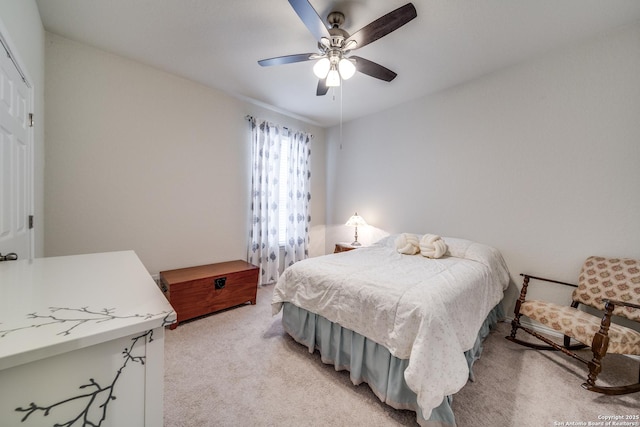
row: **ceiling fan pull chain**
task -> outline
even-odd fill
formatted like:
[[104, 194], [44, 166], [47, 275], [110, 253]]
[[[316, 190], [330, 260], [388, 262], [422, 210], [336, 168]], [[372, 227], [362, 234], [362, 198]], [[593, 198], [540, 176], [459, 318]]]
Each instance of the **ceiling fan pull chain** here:
[[340, 96], [340, 150], [342, 150], [343, 146], [343, 136], [342, 132], [343, 120], [343, 85], [341, 85], [340, 88], [341, 93]]

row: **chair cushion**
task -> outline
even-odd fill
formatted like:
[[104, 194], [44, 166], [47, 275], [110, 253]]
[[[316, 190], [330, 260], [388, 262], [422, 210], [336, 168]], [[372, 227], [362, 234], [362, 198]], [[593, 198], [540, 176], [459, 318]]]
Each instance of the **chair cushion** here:
[[[524, 302], [521, 306], [520, 313], [553, 329], [573, 338], [582, 343], [591, 346], [594, 335], [600, 330], [601, 318], [568, 306], [562, 306], [544, 301], [531, 300]], [[617, 324], [611, 323], [608, 334], [610, 340], [607, 352], [617, 354], [640, 355], [640, 332], [631, 329]]]
[[[583, 265], [578, 280], [578, 285], [573, 294], [573, 300], [599, 309], [604, 312], [603, 299], [609, 299], [640, 304], [640, 260], [620, 258], [609, 258], [590, 256]], [[632, 320], [640, 321], [640, 310], [619, 305], [614, 309], [614, 314], [628, 318]]]

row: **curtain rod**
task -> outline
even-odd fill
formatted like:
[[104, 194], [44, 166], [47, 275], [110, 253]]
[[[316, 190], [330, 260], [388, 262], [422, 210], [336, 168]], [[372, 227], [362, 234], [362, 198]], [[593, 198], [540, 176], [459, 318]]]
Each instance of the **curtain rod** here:
[[[249, 121], [253, 121], [255, 118], [251, 115], [246, 115], [245, 118], [245, 120]], [[285, 130], [290, 131], [294, 131], [288, 127], [284, 126], [282, 126]], [[305, 131], [305, 132], [309, 134], [312, 139], [314, 138], [314, 136], [311, 132]]]

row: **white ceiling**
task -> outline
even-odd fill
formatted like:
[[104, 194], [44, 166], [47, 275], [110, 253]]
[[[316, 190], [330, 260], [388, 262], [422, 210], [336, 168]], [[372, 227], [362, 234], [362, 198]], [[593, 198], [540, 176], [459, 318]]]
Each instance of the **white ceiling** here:
[[[224, 91], [236, 96], [271, 106], [278, 110], [321, 126], [335, 125], [340, 121], [341, 95], [344, 121], [366, 115], [455, 85], [556, 49], [595, 37], [611, 29], [640, 21], [640, 0], [413, 0], [418, 17], [393, 33], [353, 53], [390, 68], [399, 75], [393, 82], [384, 82], [360, 73], [323, 97], [315, 96], [317, 81], [312, 72], [313, 61], [269, 67], [259, 67], [257, 60], [277, 56], [316, 51], [316, 41], [286, 0], [36, 0], [46, 30], [150, 65]], [[408, 0], [309, 0], [322, 19], [334, 9], [346, 14], [345, 30], [352, 34], [372, 21], [404, 4]]]

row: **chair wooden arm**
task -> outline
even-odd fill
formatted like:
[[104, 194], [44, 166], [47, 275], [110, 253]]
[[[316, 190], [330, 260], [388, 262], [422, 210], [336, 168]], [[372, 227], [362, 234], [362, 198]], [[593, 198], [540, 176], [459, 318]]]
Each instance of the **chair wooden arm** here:
[[528, 288], [529, 280], [532, 279], [554, 283], [560, 284], [573, 287], [577, 287], [577, 285], [565, 282], [544, 278], [521, 273], [520, 276], [524, 277], [523, 283], [518, 301], [522, 304], [525, 300]]
[[539, 277], [525, 274], [520, 274], [521, 276], [543, 281], [560, 284], [573, 287], [578, 287], [577, 285], [565, 282], [549, 279]]
[[632, 308], [639, 309], [640, 309], [640, 305], [622, 301], [609, 299], [602, 299], [603, 303], [609, 303], [609, 302], [615, 305], [620, 305]]

